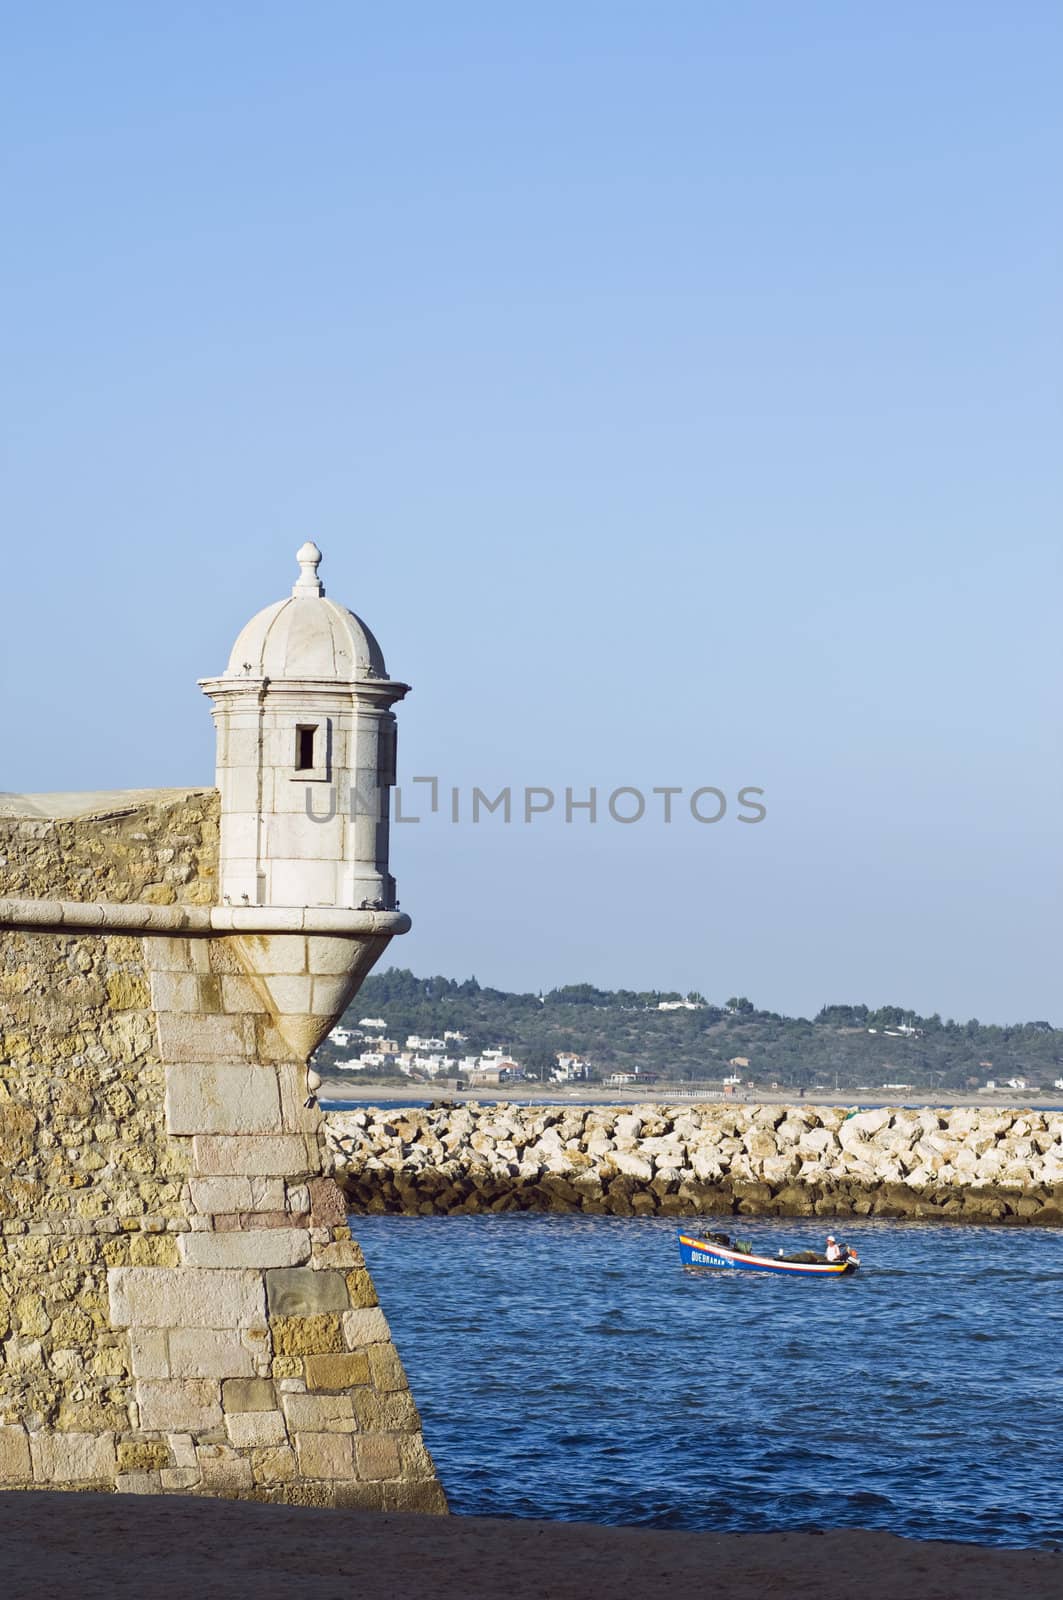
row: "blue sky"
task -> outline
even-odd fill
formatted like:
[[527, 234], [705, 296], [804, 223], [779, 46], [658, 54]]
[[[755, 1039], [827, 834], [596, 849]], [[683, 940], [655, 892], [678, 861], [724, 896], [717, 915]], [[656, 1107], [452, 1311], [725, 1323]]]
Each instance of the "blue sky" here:
[[[245, 618], [290, 587], [298, 543], [318, 540], [328, 590], [367, 618], [412, 694], [401, 709], [400, 770], [461, 788], [718, 786], [733, 802], [722, 822], [451, 824], [441, 815], [395, 829], [394, 866], [416, 929], [392, 953], [401, 964], [525, 989], [572, 981], [701, 990], [795, 1012], [859, 999], [988, 1020], [1063, 1016], [1059, 1001], [1060, 205], [1062, 15], [1054, 4], [673, 4], [136, 6], [101, 3], [9, 9], [0, 82], [5, 160], [3, 502], [6, 542], [3, 789], [38, 790], [210, 782], [214, 736], [195, 679], [220, 670]], [[733, 797], [744, 784], [765, 788], [768, 817], [755, 828], [734, 821]]]

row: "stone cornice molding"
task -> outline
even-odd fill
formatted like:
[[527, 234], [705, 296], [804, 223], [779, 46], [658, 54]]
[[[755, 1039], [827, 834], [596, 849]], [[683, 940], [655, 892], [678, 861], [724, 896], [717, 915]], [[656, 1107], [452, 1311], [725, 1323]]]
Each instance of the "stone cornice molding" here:
[[203, 693], [216, 702], [231, 702], [246, 699], [258, 704], [268, 696], [270, 702], [283, 703], [289, 699], [304, 704], [309, 694], [316, 701], [332, 697], [338, 705], [349, 705], [352, 699], [373, 703], [387, 707], [404, 698], [410, 689], [410, 685], [388, 678], [366, 676], [347, 680], [306, 678], [237, 677], [226, 675], [198, 680]]
[[285, 907], [169, 905], [163, 906], [132, 902], [88, 902], [4, 898], [0, 900], [0, 929], [11, 931], [63, 932], [72, 931], [172, 937], [235, 933], [303, 933], [308, 935], [389, 937], [407, 932], [412, 924], [407, 913], [335, 907]]

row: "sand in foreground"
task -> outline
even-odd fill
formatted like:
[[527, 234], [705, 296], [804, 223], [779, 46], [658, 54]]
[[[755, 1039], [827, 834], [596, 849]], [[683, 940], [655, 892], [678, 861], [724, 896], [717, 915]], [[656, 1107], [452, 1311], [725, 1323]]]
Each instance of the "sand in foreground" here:
[[348, 1101], [358, 1106], [401, 1107], [424, 1101], [432, 1102], [589, 1107], [618, 1107], [644, 1105], [746, 1109], [751, 1105], [868, 1108], [873, 1106], [946, 1108], [969, 1106], [996, 1112], [1032, 1109], [1031, 1100], [1038, 1110], [1063, 1110], [1063, 1093], [1046, 1089], [1024, 1097], [1014, 1091], [951, 1093], [925, 1089], [898, 1092], [872, 1088], [810, 1090], [803, 1099], [793, 1090], [755, 1089], [733, 1098], [708, 1087], [694, 1091], [674, 1085], [645, 1085], [640, 1089], [610, 1088], [599, 1084], [545, 1085], [530, 1081], [512, 1086], [482, 1086], [461, 1090], [448, 1090], [439, 1083], [411, 1081], [404, 1084], [360, 1082], [358, 1073], [332, 1073], [326, 1071], [319, 1097], [337, 1111]]
[[0, 1591], [16, 1600], [97, 1600], [149, 1595], [155, 1600], [304, 1600], [468, 1600], [590, 1600], [627, 1595], [633, 1600], [726, 1597], [730, 1600], [1009, 1600], [1058, 1600], [1063, 1591], [1063, 1554], [908, 1541], [879, 1532], [730, 1535], [609, 1528], [592, 1525], [322, 1511], [195, 1498], [35, 1493], [0, 1493]]

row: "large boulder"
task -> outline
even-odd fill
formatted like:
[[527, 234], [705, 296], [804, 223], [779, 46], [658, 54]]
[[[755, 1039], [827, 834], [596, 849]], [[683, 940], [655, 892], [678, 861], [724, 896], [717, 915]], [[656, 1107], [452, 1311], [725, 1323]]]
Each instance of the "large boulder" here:
[[793, 1216], [807, 1216], [813, 1214], [813, 1198], [811, 1192], [804, 1186], [789, 1184], [780, 1189], [775, 1196], [772, 1209], [780, 1215]]
[[620, 1174], [648, 1182], [653, 1176], [653, 1169], [650, 1163], [643, 1157], [632, 1152], [618, 1150], [613, 1152], [611, 1159], [612, 1164]]
[[839, 1131], [840, 1142], [844, 1145], [862, 1139], [870, 1139], [889, 1126], [892, 1115], [892, 1108], [882, 1107], [858, 1113], [848, 1118], [843, 1122]]
[[839, 1148], [838, 1142], [833, 1132], [824, 1127], [809, 1129], [800, 1139], [798, 1145], [799, 1153], [806, 1158], [820, 1159], [828, 1152]]
[[797, 1176], [801, 1166], [800, 1159], [792, 1151], [788, 1154], [775, 1154], [760, 1163], [760, 1172], [763, 1179], [774, 1188], [788, 1183]]
[[748, 1133], [745, 1140], [745, 1147], [753, 1161], [760, 1163], [778, 1156], [779, 1146], [773, 1129], [758, 1127]]
[[722, 1177], [726, 1169], [725, 1163], [721, 1161], [718, 1151], [712, 1148], [697, 1148], [690, 1156], [689, 1163], [696, 1179], [702, 1182], [714, 1183]]

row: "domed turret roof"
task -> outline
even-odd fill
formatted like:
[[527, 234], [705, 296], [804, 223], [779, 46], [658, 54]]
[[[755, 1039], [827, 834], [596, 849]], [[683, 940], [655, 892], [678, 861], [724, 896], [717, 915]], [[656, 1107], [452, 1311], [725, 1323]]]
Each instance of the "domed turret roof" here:
[[321, 679], [348, 681], [363, 678], [387, 678], [387, 672], [380, 646], [367, 626], [349, 610], [326, 597], [324, 587], [316, 573], [323, 556], [316, 545], [308, 541], [296, 552], [301, 572], [290, 596], [261, 610], [244, 626], [233, 646], [225, 676], [282, 679]]

